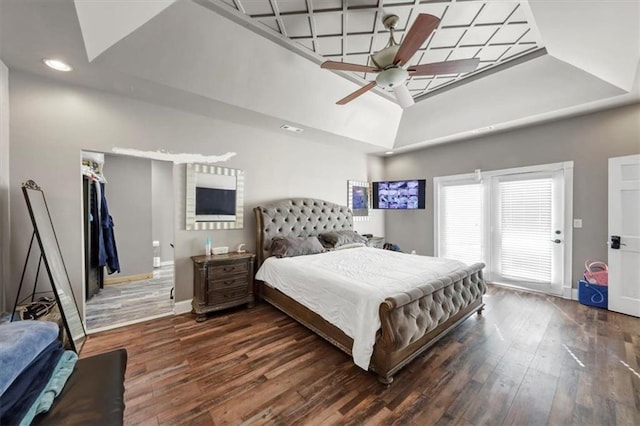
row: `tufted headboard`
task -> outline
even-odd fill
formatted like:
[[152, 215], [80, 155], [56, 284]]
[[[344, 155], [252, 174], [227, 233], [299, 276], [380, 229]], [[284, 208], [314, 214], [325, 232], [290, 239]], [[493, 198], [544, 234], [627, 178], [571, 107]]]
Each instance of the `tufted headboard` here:
[[353, 226], [353, 216], [351, 211], [348, 207], [317, 199], [303, 198], [295, 198], [283, 200], [267, 205], [254, 208], [256, 220], [256, 245], [257, 265], [260, 266], [264, 260], [270, 256], [271, 239], [276, 236], [291, 237], [301, 237], [316, 236], [324, 232], [335, 230], [351, 230]]

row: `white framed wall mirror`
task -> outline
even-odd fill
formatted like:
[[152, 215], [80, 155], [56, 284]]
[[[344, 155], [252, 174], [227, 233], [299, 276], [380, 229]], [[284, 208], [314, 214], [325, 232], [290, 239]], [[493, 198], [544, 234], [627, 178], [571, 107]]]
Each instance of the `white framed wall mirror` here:
[[186, 166], [186, 230], [243, 229], [244, 209], [244, 171], [236, 169], [193, 163]]

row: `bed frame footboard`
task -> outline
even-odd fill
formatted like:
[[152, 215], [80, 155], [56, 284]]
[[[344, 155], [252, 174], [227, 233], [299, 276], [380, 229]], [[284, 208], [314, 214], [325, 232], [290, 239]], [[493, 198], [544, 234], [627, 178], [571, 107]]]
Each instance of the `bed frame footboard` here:
[[[432, 281], [416, 289], [387, 298], [380, 306], [379, 310], [381, 329], [376, 340], [370, 365], [370, 369], [378, 375], [379, 381], [385, 384], [392, 383], [394, 374], [474, 313], [482, 310], [484, 306], [482, 297], [486, 290], [486, 285], [482, 275], [483, 264], [476, 264], [470, 267], [437, 280]], [[261, 294], [264, 300], [276, 307], [340, 349], [350, 355], [353, 344], [353, 340], [336, 327], [325, 320], [320, 316], [277, 290], [267, 285], [263, 285]]]
[[371, 369], [377, 373], [383, 383], [391, 383], [396, 372], [473, 314], [482, 310], [484, 306], [482, 297], [486, 291], [486, 284], [481, 271], [485, 264], [479, 263], [439, 279], [431, 281], [419, 287], [386, 299], [379, 308], [381, 328], [374, 350]]

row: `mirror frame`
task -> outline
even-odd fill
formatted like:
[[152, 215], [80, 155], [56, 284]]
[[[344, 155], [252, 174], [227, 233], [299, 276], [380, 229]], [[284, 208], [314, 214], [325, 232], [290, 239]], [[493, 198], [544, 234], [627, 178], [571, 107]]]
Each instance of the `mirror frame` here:
[[[188, 163], [186, 169], [186, 230], [206, 230], [229, 229], [243, 229], [244, 217], [244, 171], [230, 168], [214, 166], [206, 164]], [[236, 176], [236, 221], [223, 221], [197, 222], [195, 216], [195, 208], [196, 178], [198, 174], [208, 174], [230, 176]]]
[[[65, 265], [46, 200], [44, 192], [32, 179], [22, 184], [22, 189], [40, 249], [41, 254], [64, 325], [70, 345], [75, 352], [79, 353], [86, 339], [86, 332], [79, 311], [67, 269]], [[37, 198], [41, 196], [45, 212], [38, 211]], [[46, 227], [50, 227], [53, 238], [48, 240], [44, 238], [48, 233]]]

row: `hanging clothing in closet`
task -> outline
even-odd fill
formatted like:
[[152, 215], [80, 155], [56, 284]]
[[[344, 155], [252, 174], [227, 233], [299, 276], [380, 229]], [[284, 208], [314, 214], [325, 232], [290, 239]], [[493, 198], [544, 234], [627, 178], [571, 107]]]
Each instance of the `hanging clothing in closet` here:
[[108, 274], [119, 273], [120, 269], [114, 231], [114, 222], [109, 212], [105, 192], [105, 185], [101, 182], [95, 182], [99, 185], [100, 203], [100, 218], [101, 230], [99, 238], [99, 266], [106, 266]]
[[83, 207], [84, 217], [83, 221], [84, 235], [85, 288], [85, 296], [87, 300], [100, 291], [104, 284], [103, 267], [98, 265], [99, 251], [99, 239], [101, 227], [99, 223], [99, 198], [96, 189], [95, 181], [86, 174], [83, 177]]

